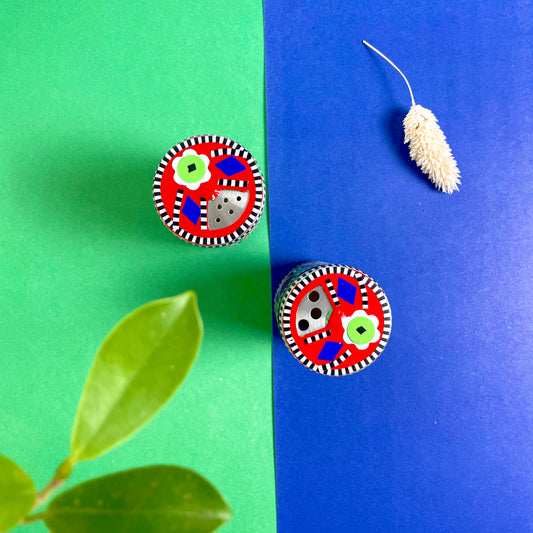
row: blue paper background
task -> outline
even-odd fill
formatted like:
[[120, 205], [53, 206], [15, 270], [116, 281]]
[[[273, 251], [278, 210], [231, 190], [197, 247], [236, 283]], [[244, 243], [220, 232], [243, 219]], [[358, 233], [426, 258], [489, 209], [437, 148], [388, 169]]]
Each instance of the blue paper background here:
[[[310, 259], [350, 264], [374, 277], [386, 292], [392, 305], [393, 323], [391, 341], [378, 361], [359, 374], [343, 378], [322, 377], [306, 369], [291, 356], [277, 334], [274, 343], [275, 419], [279, 532], [407, 531], [412, 532], [533, 531], [532, 454], [531, 290], [532, 125], [532, 5], [530, 1], [512, 2], [363, 2], [267, 0], [265, 4], [271, 257], [273, 264], [273, 290], [292, 265]], [[401, 123], [410, 106], [409, 94], [401, 77], [384, 61], [360, 43], [366, 38], [400, 66], [413, 86], [416, 101], [436, 113], [463, 173], [462, 190], [450, 196], [436, 191], [409, 160]]]

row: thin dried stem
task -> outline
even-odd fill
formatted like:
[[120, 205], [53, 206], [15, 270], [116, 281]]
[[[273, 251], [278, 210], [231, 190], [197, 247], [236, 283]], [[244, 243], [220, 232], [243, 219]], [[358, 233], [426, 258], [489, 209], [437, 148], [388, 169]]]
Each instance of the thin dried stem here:
[[366, 41], [362, 39], [362, 43], [378, 54], [397, 70], [403, 78], [406, 83], [410, 93], [412, 104], [414, 107], [415, 103], [415, 102], [412, 90], [408, 80], [401, 70], [388, 58], [381, 52], [373, 46]]

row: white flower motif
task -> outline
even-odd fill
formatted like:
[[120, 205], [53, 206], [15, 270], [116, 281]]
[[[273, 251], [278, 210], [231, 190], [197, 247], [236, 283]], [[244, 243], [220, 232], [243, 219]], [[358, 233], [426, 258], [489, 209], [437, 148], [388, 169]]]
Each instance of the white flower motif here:
[[174, 170], [174, 178], [175, 182], [191, 190], [197, 190], [201, 184], [206, 182], [211, 178], [211, 174], [209, 170], [209, 159], [206, 155], [198, 154], [194, 149], [186, 149], [181, 157], [175, 158], [172, 162], [172, 167]]
[[352, 344], [359, 350], [364, 350], [368, 348], [369, 344], [377, 342], [381, 338], [381, 333], [379, 329], [379, 321], [376, 316], [367, 314], [364, 310], [357, 310], [350, 316], [342, 317], [341, 320], [344, 330], [343, 339], [345, 343]]

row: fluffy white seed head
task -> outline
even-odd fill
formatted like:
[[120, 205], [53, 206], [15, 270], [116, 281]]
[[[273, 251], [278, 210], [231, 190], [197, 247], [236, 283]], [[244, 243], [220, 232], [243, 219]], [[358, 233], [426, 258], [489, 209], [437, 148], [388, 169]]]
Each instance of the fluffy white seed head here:
[[409, 144], [410, 156], [438, 189], [449, 194], [458, 189], [460, 182], [460, 173], [450, 148], [434, 114], [429, 110], [417, 104], [413, 104], [403, 121], [405, 136], [404, 142]]
[[410, 156], [439, 190], [450, 193], [457, 189], [460, 182], [460, 173], [450, 148], [434, 114], [428, 109], [416, 104], [411, 87], [408, 80], [401, 70], [386, 56], [368, 42], [363, 40], [362, 43], [378, 54], [397, 70], [404, 80], [409, 90], [412, 104], [409, 112], [403, 121], [405, 136], [405, 143], [409, 143]]

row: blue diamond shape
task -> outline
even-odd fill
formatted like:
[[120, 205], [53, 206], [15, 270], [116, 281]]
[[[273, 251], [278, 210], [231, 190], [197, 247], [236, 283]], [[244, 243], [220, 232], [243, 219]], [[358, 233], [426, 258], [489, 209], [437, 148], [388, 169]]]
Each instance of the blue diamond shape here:
[[187, 197], [183, 206], [181, 209], [181, 213], [187, 217], [195, 226], [200, 218], [201, 210], [200, 206], [195, 203], [190, 197]]
[[337, 295], [348, 303], [353, 305], [355, 300], [356, 292], [356, 287], [350, 283], [339, 277], [337, 289]]
[[343, 343], [334, 342], [330, 341], [326, 341], [317, 359], [324, 360], [329, 361], [329, 362], [333, 361], [336, 357], [339, 351], [343, 347]]
[[246, 169], [246, 168], [235, 156], [231, 156], [215, 164], [215, 166], [221, 170], [226, 176], [230, 177]]

